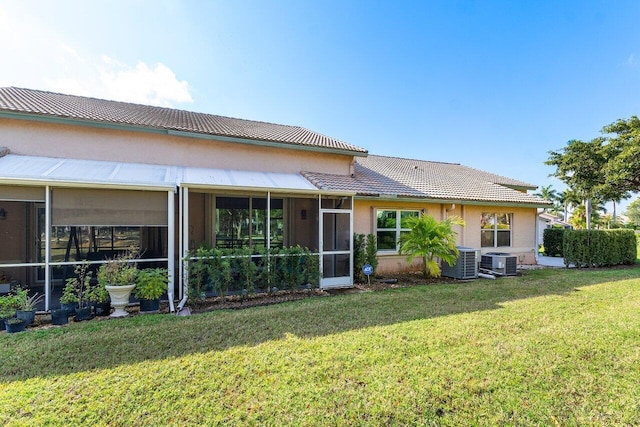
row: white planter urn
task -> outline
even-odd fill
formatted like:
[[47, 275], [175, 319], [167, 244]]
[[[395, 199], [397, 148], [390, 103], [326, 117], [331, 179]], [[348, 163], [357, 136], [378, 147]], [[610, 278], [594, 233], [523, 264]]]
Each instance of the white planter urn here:
[[105, 288], [109, 293], [111, 301], [111, 304], [115, 309], [113, 313], [111, 313], [110, 317], [125, 317], [130, 314], [124, 309], [128, 305], [130, 296], [132, 291], [136, 286], [134, 283], [129, 285], [106, 285]]

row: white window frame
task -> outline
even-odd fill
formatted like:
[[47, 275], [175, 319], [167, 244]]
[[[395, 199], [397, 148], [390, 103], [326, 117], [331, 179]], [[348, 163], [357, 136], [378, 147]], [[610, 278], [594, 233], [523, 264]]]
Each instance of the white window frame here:
[[[424, 210], [420, 209], [409, 209], [387, 208], [376, 208], [374, 211], [375, 230], [374, 234], [376, 237], [377, 244], [379, 244], [378, 231], [394, 231], [396, 244], [395, 249], [377, 249], [377, 252], [381, 254], [394, 254], [399, 252], [399, 240], [402, 232], [410, 231], [410, 228], [401, 228], [402, 212], [415, 212], [419, 217], [425, 214]], [[378, 213], [384, 211], [396, 212], [396, 224], [394, 228], [378, 228]]]
[[[513, 247], [513, 221], [514, 217], [513, 213], [497, 212], [483, 212], [482, 215], [492, 215], [494, 220], [494, 227], [490, 229], [480, 227], [480, 231], [481, 235], [480, 239], [481, 247], [484, 248], [488, 248]], [[498, 231], [507, 231], [507, 229], [498, 229], [497, 215], [507, 215], [509, 222], [509, 245], [505, 246], [498, 246]], [[482, 231], [493, 231], [493, 245], [489, 246], [482, 246]]]

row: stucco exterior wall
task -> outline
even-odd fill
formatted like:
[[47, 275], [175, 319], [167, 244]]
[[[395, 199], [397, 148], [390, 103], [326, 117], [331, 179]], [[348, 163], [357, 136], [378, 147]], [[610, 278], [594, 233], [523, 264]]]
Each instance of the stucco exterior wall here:
[[264, 147], [256, 145], [159, 134], [82, 126], [76, 126], [30, 121], [2, 119], [0, 123], [0, 146], [6, 146], [15, 154], [53, 157], [155, 164], [272, 172], [295, 173], [302, 171], [310, 171], [349, 175], [353, 156], [273, 147]]
[[490, 206], [464, 206], [465, 213], [464, 218], [466, 223], [465, 242], [464, 246], [476, 248], [480, 248], [480, 226], [481, 216], [483, 212], [492, 213], [503, 213], [512, 214], [512, 222], [511, 247], [482, 248], [482, 253], [493, 252], [506, 252], [518, 256], [518, 264], [535, 264], [536, 242], [536, 232], [537, 208], [492, 207]]
[[[363, 234], [376, 233], [376, 209], [419, 209], [439, 220], [456, 215], [462, 217], [466, 224], [465, 227], [455, 226], [454, 231], [458, 232], [457, 245], [479, 249], [484, 253], [491, 252], [507, 252], [518, 257], [518, 264], [535, 264], [535, 227], [537, 212], [536, 208], [495, 207], [453, 204], [439, 204], [414, 202], [355, 199], [354, 208], [354, 232]], [[480, 233], [481, 216], [483, 212], [509, 213], [513, 215], [511, 247], [481, 248]], [[382, 274], [386, 273], [413, 270], [418, 268], [419, 262], [415, 260], [414, 265], [408, 265], [406, 257], [393, 253], [387, 253], [381, 252], [378, 257], [379, 263], [377, 272]]]

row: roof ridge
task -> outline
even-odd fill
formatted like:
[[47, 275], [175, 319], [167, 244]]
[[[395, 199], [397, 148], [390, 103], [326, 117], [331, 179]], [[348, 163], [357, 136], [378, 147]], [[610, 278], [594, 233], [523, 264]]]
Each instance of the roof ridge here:
[[[124, 101], [113, 99], [101, 98], [93, 96], [78, 95], [52, 91], [19, 87], [15, 86], [2, 86], [0, 90], [5, 89], [15, 89], [21, 91], [37, 92], [38, 93], [78, 98], [102, 102], [106, 102], [127, 105], [139, 107], [159, 109], [169, 111], [202, 115], [212, 116], [220, 118], [256, 123], [302, 129], [306, 130], [310, 132], [319, 133], [302, 127], [298, 125], [290, 125], [260, 120], [256, 120], [222, 115], [185, 109], [181, 109], [172, 107], [167, 107]], [[322, 136], [329, 137], [327, 135]]]
[[288, 147], [310, 147], [315, 150], [327, 150], [346, 154], [365, 155], [369, 152], [366, 149], [302, 126], [239, 118], [175, 108], [99, 98], [12, 86], [0, 88], [0, 112], [5, 111], [31, 115], [56, 117], [62, 120], [83, 120], [93, 123], [114, 123], [118, 125], [175, 131], [207, 135], [237, 138], [247, 141], [262, 141], [281, 144]]
[[465, 166], [460, 163], [446, 162], [442, 161], [424, 160], [404, 157], [380, 155], [372, 154], [371, 154], [367, 157], [375, 157], [392, 159], [403, 160], [418, 162], [429, 163], [443, 164], [461, 166]]

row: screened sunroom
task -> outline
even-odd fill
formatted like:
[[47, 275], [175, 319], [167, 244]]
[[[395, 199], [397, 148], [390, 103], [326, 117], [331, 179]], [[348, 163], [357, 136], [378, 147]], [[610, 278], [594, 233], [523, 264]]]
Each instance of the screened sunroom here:
[[279, 249], [297, 246], [308, 249], [317, 257], [320, 273], [320, 287], [325, 288], [350, 286], [352, 282], [352, 194], [338, 193], [322, 193], [301, 175], [291, 174], [190, 168], [185, 168], [180, 187], [180, 201], [182, 238], [180, 252], [192, 254], [197, 248], [205, 246], [227, 250], [249, 248], [257, 259], [268, 249]]
[[134, 260], [140, 267], [167, 267], [171, 281], [166, 296], [173, 310], [173, 299], [185, 297], [185, 268], [192, 250], [204, 245], [224, 249], [247, 248], [263, 249], [297, 247], [307, 247], [316, 257], [320, 274], [319, 286], [325, 288], [350, 286], [352, 282], [352, 266], [353, 194], [341, 192], [321, 192], [299, 174], [270, 173], [27, 156], [8, 154], [0, 158], [0, 233], [3, 243], [0, 247], [0, 292], [7, 292], [13, 286], [22, 286], [45, 295], [43, 311], [56, 307], [65, 279], [72, 276], [75, 266], [88, 262], [95, 271], [104, 262], [135, 246], [140, 249], [140, 257]]
[[75, 266], [88, 262], [94, 271], [107, 259], [115, 257], [132, 247], [138, 248], [140, 255], [134, 261], [142, 268], [149, 266], [163, 266], [173, 270], [175, 238], [173, 233], [175, 197], [175, 171], [170, 167], [149, 165], [12, 155], [0, 158], [3, 175], [0, 185], [0, 235], [4, 241], [0, 248], [0, 292], [8, 292], [12, 287], [21, 286], [44, 295], [45, 299], [40, 309], [47, 310], [57, 305], [66, 278], [73, 276]]

